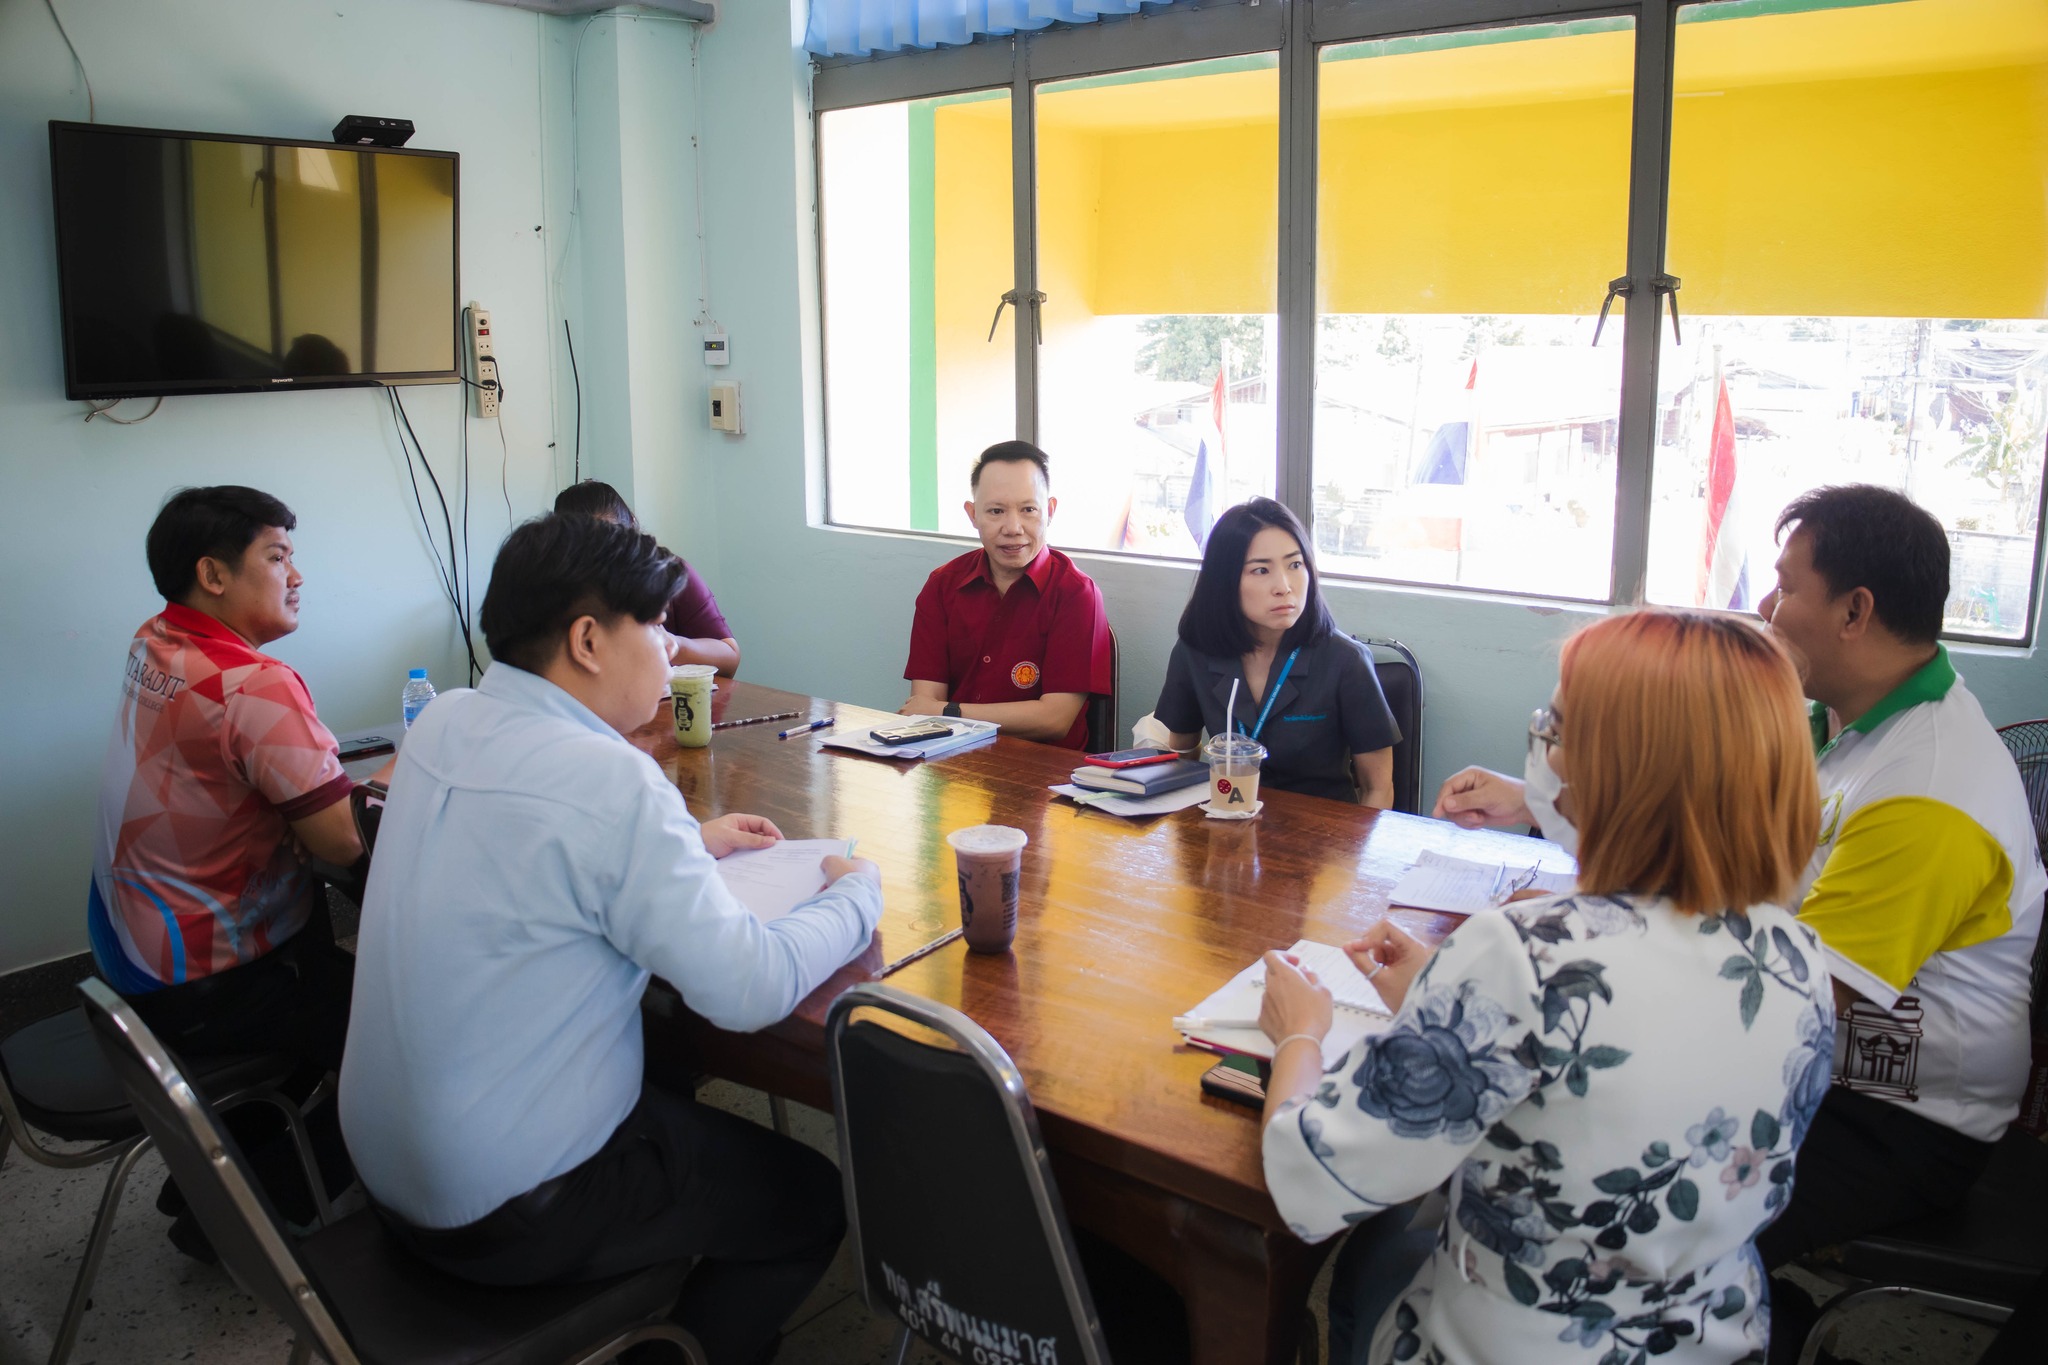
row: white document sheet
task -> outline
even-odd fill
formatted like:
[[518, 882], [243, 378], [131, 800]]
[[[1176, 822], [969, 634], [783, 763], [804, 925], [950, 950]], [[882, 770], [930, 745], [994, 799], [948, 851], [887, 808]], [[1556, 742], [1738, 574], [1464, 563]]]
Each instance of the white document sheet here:
[[[1392, 1016], [1378, 993], [1338, 946], [1303, 939], [1284, 951], [1297, 956], [1331, 991], [1334, 1005], [1332, 1028], [1323, 1041], [1324, 1066], [1334, 1066], [1360, 1039], [1386, 1029]], [[1265, 967], [1261, 957], [1191, 1010], [1186, 1018], [1232, 1023], [1256, 1020], [1264, 993]], [[1246, 1027], [1205, 1027], [1187, 1031], [1188, 1041], [1215, 1050], [1271, 1058], [1273, 1044], [1253, 1022]]]
[[764, 849], [735, 852], [717, 861], [716, 867], [731, 892], [764, 924], [781, 918], [822, 890], [826, 882], [821, 866], [823, 858], [830, 855], [851, 857], [855, 843], [839, 839], [784, 839]]
[[1209, 796], [1209, 783], [1203, 782], [1150, 797], [1088, 789], [1072, 783], [1051, 785], [1050, 790], [1083, 805], [1122, 817], [1137, 818], [1174, 812], [1202, 803]]
[[1426, 850], [1393, 888], [1389, 902], [1395, 906], [1462, 913], [1473, 913], [1500, 908], [1516, 890], [1531, 889], [1550, 894], [1567, 894], [1575, 887], [1575, 873], [1540, 868], [1534, 855], [1526, 862], [1481, 862]]
[[[1000, 731], [996, 723], [964, 718], [943, 718], [942, 723], [953, 728], [953, 734], [929, 742], [892, 746], [873, 740], [869, 735], [874, 726], [858, 726], [836, 733], [822, 732], [820, 742], [823, 747], [842, 748], [884, 759], [907, 760], [938, 758], [993, 740]], [[899, 723], [908, 724], [916, 718], [906, 717]]]

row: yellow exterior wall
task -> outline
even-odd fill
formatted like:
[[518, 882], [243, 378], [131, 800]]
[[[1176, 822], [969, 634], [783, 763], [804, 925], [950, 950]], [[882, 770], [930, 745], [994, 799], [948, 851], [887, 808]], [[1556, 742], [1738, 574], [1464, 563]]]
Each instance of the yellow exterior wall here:
[[1339, 313], [1585, 313], [1597, 310], [1609, 279], [1624, 273], [1628, 194], [1629, 100], [1618, 97], [1516, 107], [1438, 110], [1335, 119], [1325, 122], [1322, 142], [1318, 290], [1320, 311]]
[[[1668, 258], [1687, 312], [1729, 314], [2034, 317], [2048, 314], [2048, 0], [1909, 0], [1905, 2], [1683, 24], [1679, 30]], [[1388, 43], [1379, 55], [1322, 62], [1321, 308], [1342, 313], [1590, 313], [1624, 264], [1632, 34], [1619, 30], [1420, 50]], [[1274, 72], [1258, 69], [1040, 93], [1038, 254], [1049, 322], [1091, 315], [1270, 312], [1274, 299], [1272, 249], [1277, 222]], [[989, 204], [993, 176], [1008, 180], [1007, 149], [980, 168], [948, 168], [936, 185], [942, 221], [955, 197]]]
[[1015, 435], [1015, 357], [1010, 309], [992, 343], [988, 331], [999, 297], [1013, 286], [1014, 272], [1009, 99], [1001, 98], [940, 105], [934, 112], [934, 333], [937, 369], [937, 481], [939, 526], [951, 530], [962, 530], [955, 504], [966, 499], [966, 475], [981, 448]]
[[2048, 68], [2037, 66], [1925, 76], [1732, 89], [1720, 97], [1680, 100], [1674, 117], [1667, 267], [1683, 279], [1683, 307], [1704, 314], [2024, 318], [2048, 316], [2048, 203], [2044, 203], [2044, 154], [2048, 149]]
[[1271, 313], [1277, 309], [1277, 237], [1278, 153], [1277, 122], [1270, 108], [1263, 124], [1138, 133], [1102, 139], [1099, 182], [1096, 188], [1099, 224], [1093, 311], [1106, 314]]
[[1142, 230], [1147, 224], [1137, 222], [1113, 223], [1105, 220], [1102, 203], [1102, 166], [1107, 138], [1059, 124], [1040, 127], [1037, 145], [1039, 172], [1037, 195], [1038, 288], [1048, 294], [1044, 316], [1049, 330], [1068, 320], [1103, 313], [1096, 300], [1100, 256], [1105, 240], [1124, 228]]

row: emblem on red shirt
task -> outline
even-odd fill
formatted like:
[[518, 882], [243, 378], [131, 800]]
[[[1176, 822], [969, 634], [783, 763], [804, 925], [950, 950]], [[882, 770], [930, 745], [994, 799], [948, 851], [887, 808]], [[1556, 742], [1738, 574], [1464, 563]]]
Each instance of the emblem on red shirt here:
[[1013, 684], [1021, 690], [1027, 690], [1037, 684], [1041, 675], [1039, 667], [1034, 662], [1024, 661], [1015, 665], [1010, 674]]

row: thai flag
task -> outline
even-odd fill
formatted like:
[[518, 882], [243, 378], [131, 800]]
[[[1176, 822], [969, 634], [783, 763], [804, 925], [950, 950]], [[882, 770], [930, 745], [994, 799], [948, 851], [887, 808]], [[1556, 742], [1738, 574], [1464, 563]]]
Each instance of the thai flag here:
[[1475, 358], [1470, 369], [1466, 386], [1466, 418], [1444, 423], [1436, 429], [1421, 460], [1421, 472], [1415, 482], [1426, 484], [1461, 485], [1466, 482], [1468, 461], [1474, 445], [1474, 435], [1478, 429], [1476, 392], [1477, 362]]
[[[1211, 462], [1209, 441], [1205, 437], [1199, 441], [1195, 464], [1184, 512], [1184, 521], [1199, 550], [1205, 549], [1207, 538], [1222, 509], [1216, 469]], [[1218, 459], [1228, 461], [1223, 434], [1226, 395], [1226, 371], [1220, 367], [1212, 392], [1212, 423]]]
[[1737, 472], [1734, 419], [1726, 382], [1717, 367], [1715, 407], [1709, 442], [1704, 537], [1696, 589], [1696, 605], [1733, 610], [1748, 610], [1752, 606], [1746, 551], [1743, 544], [1744, 522]]

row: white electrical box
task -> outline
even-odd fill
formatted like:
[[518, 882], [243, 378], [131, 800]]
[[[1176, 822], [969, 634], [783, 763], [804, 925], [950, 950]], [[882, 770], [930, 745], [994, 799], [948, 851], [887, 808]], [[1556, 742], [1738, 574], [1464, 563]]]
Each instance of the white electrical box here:
[[708, 366], [725, 366], [730, 364], [730, 354], [728, 338], [723, 328], [714, 328], [704, 333], [703, 344], [704, 363]]
[[743, 433], [740, 385], [736, 382], [714, 382], [709, 387], [709, 421], [711, 429], [736, 434]]
[[488, 310], [474, 300], [466, 308], [466, 328], [469, 365], [469, 379], [473, 382], [474, 416], [485, 419], [497, 418], [500, 409], [501, 391]]

